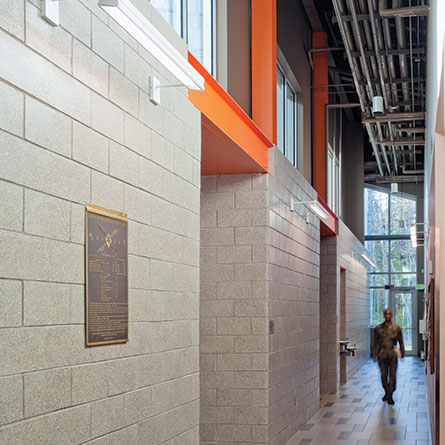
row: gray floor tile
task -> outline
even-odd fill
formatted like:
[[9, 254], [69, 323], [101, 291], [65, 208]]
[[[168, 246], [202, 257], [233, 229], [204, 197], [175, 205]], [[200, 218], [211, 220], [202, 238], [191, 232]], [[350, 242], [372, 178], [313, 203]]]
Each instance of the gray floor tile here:
[[431, 445], [431, 439], [423, 364], [417, 358], [411, 357], [399, 362], [398, 375], [398, 388], [394, 395], [396, 405], [390, 406], [381, 400], [383, 393], [380, 383], [380, 376], [376, 365], [371, 361], [367, 362], [347, 384], [343, 386], [337, 394], [330, 394], [321, 397], [320, 402], [322, 409], [313, 416], [289, 441], [287, 445], [304, 444], [318, 445], [316, 444], [369, 445]]

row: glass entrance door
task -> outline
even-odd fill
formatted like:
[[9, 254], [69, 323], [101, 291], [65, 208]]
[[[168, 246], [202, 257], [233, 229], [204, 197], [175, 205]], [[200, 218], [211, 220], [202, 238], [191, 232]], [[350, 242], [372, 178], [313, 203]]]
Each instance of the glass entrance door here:
[[397, 324], [401, 327], [403, 336], [406, 355], [417, 355], [417, 302], [415, 297], [416, 293], [415, 289], [410, 287], [405, 288], [394, 288], [389, 293], [389, 306], [393, 314], [393, 322]]

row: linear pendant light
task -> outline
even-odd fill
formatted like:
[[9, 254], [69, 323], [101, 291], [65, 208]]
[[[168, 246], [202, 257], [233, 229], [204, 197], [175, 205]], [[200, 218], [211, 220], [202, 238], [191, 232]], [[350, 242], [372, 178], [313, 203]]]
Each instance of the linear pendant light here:
[[129, 0], [99, 0], [98, 5], [115, 21], [136, 40], [149, 52], [174, 76], [185, 86], [190, 89], [204, 90], [204, 79], [191, 65], [173, 45], [161, 34]]

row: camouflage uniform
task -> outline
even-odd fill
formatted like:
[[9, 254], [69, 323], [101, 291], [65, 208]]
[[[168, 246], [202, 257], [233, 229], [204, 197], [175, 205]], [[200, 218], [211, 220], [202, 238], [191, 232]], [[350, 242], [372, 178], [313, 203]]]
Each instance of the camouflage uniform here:
[[[386, 394], [391, 397], [396, 388], [396, 374], [398, 361], [398, 357], [394, 347], [397, 347], [397, 341], [400, 345], [401, 356], [404, 357], [405, 353], [402, 332], [400, 326], [394, 323], [387, 325], [383, 323], [375, 327], [373, 331], [373, 336], [372, 355], [378, 359], [381, 375], [382, 385]], [[388, 370], [389, 372], [389, 380], [388, 377]]]

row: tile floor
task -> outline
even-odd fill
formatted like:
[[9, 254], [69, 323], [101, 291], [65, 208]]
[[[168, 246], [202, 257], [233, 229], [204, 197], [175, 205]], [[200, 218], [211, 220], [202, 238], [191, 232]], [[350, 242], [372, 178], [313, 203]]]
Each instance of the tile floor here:
[[323, 396], [321, 400], [321, 408], [285, 445], [322, 444], [365, 445], [431, 445], [430, 424], [427, 405], [424, 365], [417, 357], [407, 357], [399, 362], [397, 377], [397, 389], [394, 394], [395, 406], [390, 406], [381, 400], [384, 393], [381, 387], [378, 365], [371, 360], [366, 363], [360, 370], [337, 394]]

